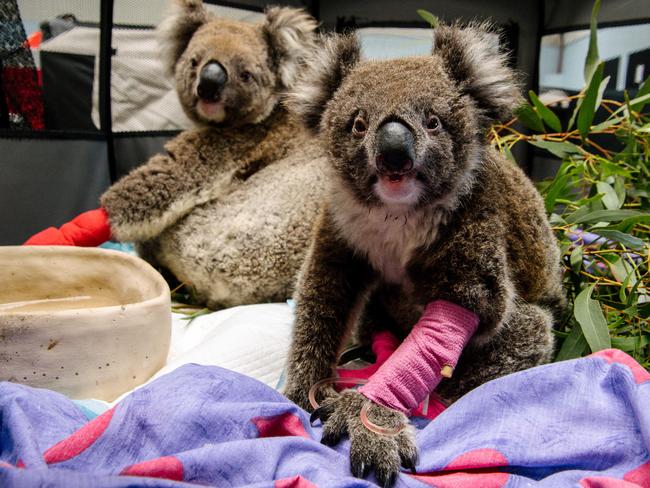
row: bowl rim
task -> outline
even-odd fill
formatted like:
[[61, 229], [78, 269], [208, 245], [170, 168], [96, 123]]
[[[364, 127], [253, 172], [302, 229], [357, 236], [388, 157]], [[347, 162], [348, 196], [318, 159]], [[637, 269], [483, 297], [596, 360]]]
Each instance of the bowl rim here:
[[0, 311], [0, 317], [24, 317], [50, 315], [60, 316], [77, 315], [79, 311], [90, 311], [95, 310], [105, 312], [126, 310], [126, 307], [154, 305], [161, 301], [171, 302], [171, 294], [169, 286], [160, 273], [147, 262], [140, 257], [120, 251], [96, 247], [83, 247], [55, 245], [46, 245], [44, 246], [0, 246], [0, 253], [5, 252], [20, 254], [28, 250], [32, 251], [36, 250], [41, 251], [43, 255], [68, 254], [106, 256], [111, 255], [124, 260], [148, 275], [158, 285], [159, 293], [150, 299], [125, 304], [80, 308], [72, 308], [54, 311], [42, 311], [20, 312], [13, 313]]

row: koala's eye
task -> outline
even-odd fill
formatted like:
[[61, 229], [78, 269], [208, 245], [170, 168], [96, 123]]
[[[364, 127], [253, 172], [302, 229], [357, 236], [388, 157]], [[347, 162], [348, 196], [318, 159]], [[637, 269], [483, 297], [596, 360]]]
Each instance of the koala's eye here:
[[196, 68], [198, 66], [198, 62], [197, 59], [193, 58], [191, 60], [191, 64], [192, 68]]
[[426, 128], [430, 133], [434, 133], [439, 131], [441, 129], [442, 125], [440, 119], [435, 115], [430, 115], [427, 120], [426, 124]]
[[243, 82], [247, 82], [251, 80], [252, 76], [252, 74], [248, 71], [242, 71], [240, 74], [240, 78]]
[[361, 115], [357, 115], [353, 123], [352, 128], [352, 135], [358, 138], [362, 138], [365, 136], [367, 129], [367, 124]]

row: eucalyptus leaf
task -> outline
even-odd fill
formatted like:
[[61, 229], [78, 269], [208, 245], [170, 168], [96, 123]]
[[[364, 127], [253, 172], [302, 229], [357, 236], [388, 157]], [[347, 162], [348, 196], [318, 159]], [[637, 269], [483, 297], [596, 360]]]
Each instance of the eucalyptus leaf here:
[[600, 63], [596, 69], [592, 76], [579, 111], [577, 123], [578, 129], [582, 138], [586, 138], [594, 118], [599, 87], [601, 82], [604, 69], [604, 63]]
[[576, 107], [575, 107], [567, 127], [567, 131], [571, 131], [574, 125], [579, 112], [582, 104], [583, 98], [579, 98], [576, 103]]
[[628, 286], [632, 288], [637, 282], [635, 274], [635, 267], [628, 263], [626, 259], [618, 257], [615, 259], [610, 260], [610, 266], [612, 273], [617, 280], [623, 284], [623, 288], [628, 287]]
[[618, 164], [614, 162], [611, 162], [603, 158], [598, 158], [598, 163], [599, 167], [603, 170], [605, 174], [609, 175], [614, 174], [624, 176], [631, 176], [631, 172], [625, 168], [622, 164]]
[[608, 76], [602, 80], [599, 86], [595, 105], [596, 109], [596, 110], [600, 107], [603, 98], [604, 92], [608, 84], [611, 77], [612, 76]]
[[584, 353], [588, 345], [580, 327], [576, 326], [571, 329], [569, 334], [565, 339], [554, 361], [560, 361], [578, 358]]
[[643, 240], [639, 238], [629, 234], [617, 230], [609, 229], [593, 229], [593, 233], [594, 232], [608, 239], [613, 240], [633, 249], [642, 249], [645, 245]]
[[623, 202], [620, 202], [618, 196], [616, 192], [612, 186], [605, 182], [599, 181], [596, 185], [598, 192], [603, 194], [602, 202], [606, 208], [612, 210], [620, 208]]
[[545, 124], [555, 132], [561, 132], [562, 129], [560, 121], [556, 114], [542, 103], [533, 91], [529, 91], [529, 95], [530, 99], [533, 103], [537, 112]]
[[428, 11], [423, 9], [419, 9], [415, 11], [417, 12], [417, 14], [434, 28], [438, 26], [439, 24], [439, 18]]
[[567, 224], [567, 223], [560, 215], [556, 213], [552, 213], [549, 217], [549, 223], [553, 225], [557, 225], [562, 226]]
[[562, 159], [571, 154], [580, 154], [581, 152], [578, 146], [568, 141], [559, 142], [543, 140], [539, 139], [532, 139], [527, 142], [533, 145], [540, 148], [545, 149], [553, 154], [558, 157]]
[[614, 182], [614, 189], [621, 206], [625, 203], [626, 195], [625, 185], [624, 187], [625, 181], [623, 177], [617, 176]]
[[566, 185], [570, 177], [569, 175], [564, 175], [560, 177], [555, 179], [547, 190], [545, 198], [545, 207], [548, 214], [553, 210], [555, 206], [555, 202], [557, 198], [562, 192], [566, 187]]
[[[638, 95], [627, 103], [621, 106], [614, 111], [611, 115], [615, 116], [619, 114], [624, 111], [628, 111], [630, 107], [642, 106], [650, 100], [650, 93], [646, 93], [642, 95]], [[638, 107], [635, 111], [639, 111]], [[627, 119], [629, 117], [629, 113], [628, 115]]]
[[[635, 100], [641, 98], [650, 94], [650, 75], [642, 84], [636, 94]], [[647, 102], [647, 99], [640, 101], [636, 102], [633, 100], [630, 104], [633, 110], [640, 112], [643, 108]]]
[[514, 112], [520, 122], [530, 129], [539, 132], [544, 132], [544, 127], [542, 121], [537, 112], [536, 112], [527, 104], [523, 104]]
[[641, 223], [650, 222], [650, 215], [646, 213], [644, 214], [638, 215], [624, 218], [624, 219], [613, 227], [617, 230], [628, 233], [632, 231], [636, 225]]
[[596, 352], [611, 347], [611, 341], [606, 320], [604, 316], [599, 302], [591, 298], [592, 293], [595, 287], [594, 283], [580, 292], [576, 298], [574, 304], [574, 316], [581, 328], [585, 338], [592, 352]]
[[591, 211], [588, 206], [581, 206], [580, 208], [565, 217], [565, 221], [568, 223], [575, 223], [582, 218], [587, 215], [591, 213]]
[[572, 270], [576, 273], [578, 273], [582, 267], [583, 259], [583, 250], [582, 246], [576, 246], [571, 253], [570, 258], [570, 262]]
[[650, 344], [650, 335], [646, 335], [631, 337], [614, 337], [611, 339], [612, 347], [628, 352], [636, 352]]
[[592, 132], [600, 132], [610, 128], [611, 127], [615, 125], [620, 123], [624, 118], [625, 117], [616, 117], [612, 116], [603, 122], [599, 124], [592, 126]]
[[600, 7], [600, 0], [596, 0], [593, 5], [590, 22], [590, 31], [589, 44], [587, 56], [585, 61], [584, 74], [585, 83], [589, 84], [599, 62], [599, 58], [597, 38], [597, 18]]
[[634, 210], [622, 209], [616, 210], [600, 210], [588, 213], [571, 218], [575, 213], [566, 218], [567, 222], [577, 224], [591, 222], [609, 222], [632, 218], [637, 218], [643, 220], [650, 220], [650, 214], [648, 214]]

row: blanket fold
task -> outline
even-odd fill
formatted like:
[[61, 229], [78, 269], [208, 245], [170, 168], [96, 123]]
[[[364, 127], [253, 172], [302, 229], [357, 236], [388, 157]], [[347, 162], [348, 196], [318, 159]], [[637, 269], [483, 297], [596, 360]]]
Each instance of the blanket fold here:
[[[320, 428], [310, 426], [308, 415], [275, 391], [253, 379], [218, 367], [185, 365], [132, 393], [110, 410], [88, 422], [80, 408], [59, 393], [6, 382], [0, 384], [0, 486], [96, 487], [181, 486], [320, 487], [372, 487], [375, 479], [358, 480], [349, 475], [349, 442], [343, 442], [334, 449], [320, 445]], [[608, 350], [582, 359], [543, 366], [495, 380], [471, 392], [419, 430], [416, 440], [421, 453], [416, 475], [401, 473], [395, 486], [424, 487], [560, 487], [564, 486], [622, 488], [650, 486], [650, 374], [623, 352]]]

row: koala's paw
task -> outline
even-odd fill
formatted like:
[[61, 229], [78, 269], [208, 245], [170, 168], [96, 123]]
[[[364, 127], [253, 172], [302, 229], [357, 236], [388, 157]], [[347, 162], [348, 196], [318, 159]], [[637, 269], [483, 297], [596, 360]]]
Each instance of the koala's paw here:
[[361, 421], [360, 415], [363, 405], [370, 401], [358, 392], [351, 390], [347, 390], [336, 397], [327, 398], [312, 415], [312, 421], [320, 418], [323, 423], [322, 443], [329, 446], [337, 444], [343, 436], [348, 435], [351, 441], [350, 454], [351, 470], [354, 476], [361, 478], [366, 476], [373, 469], [378, 482], [385, 488], [393, 485], [402, 466], [414, 472], [418, 458], [414, 430], [403, 413], [373, 403], [366, 414], [373, 424], [390, 429], [399, 428], [403, 429], [396, 435], [382, 435], [367, 429]]
[[296, 404], [304, 410], [309, 411], [313, 409], [309, 401], [308, 394], [309, 389], [301, 386], [297, 385], [288, 384], [284, 390], [284, 394], [288, 399]]
[[[305, 385], [290, 383], [288, 383], [284, 391], [284, 395], [290, 400], [295, 403], [301, 408], [306, 411], [311, 412], [313, 408], [309, 400], [309, 392], [312, 385]], [[330, 385], [322, 385], [316, 393], [317, 401], [324, 401], [321, 399], [326, 399], [331, 397], [338, 396], [337, 392]]]

